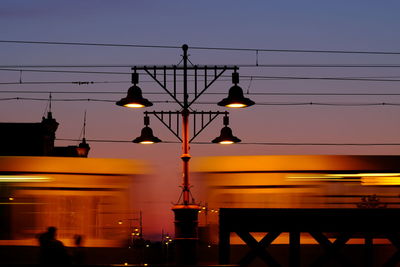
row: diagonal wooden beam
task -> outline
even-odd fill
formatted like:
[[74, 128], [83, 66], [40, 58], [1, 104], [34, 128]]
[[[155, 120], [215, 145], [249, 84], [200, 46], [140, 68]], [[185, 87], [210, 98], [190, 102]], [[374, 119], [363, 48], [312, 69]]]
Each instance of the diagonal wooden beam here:
[[309, 232], [309, 233], [325, 250], [329, 250], [329, 249], [332, 245], [332, 243], [323, 233], [319, 232]]
[[400, 235], [397, 233], [391, 232], [386, 234], [387, 239], [390, 241], [397, 250], [384, 264], [383, 266], [387, 267], [388, 266], [399, 266], [397, 265], [400, 261]]
[[237, 231], [236, 234], [249, 246], [250, 250], [240, 261], [239, 264], [242, 266], [246, 266], [250, 264], [256, 257], [260, 257], [268, 266], [282, 266], [264, 249], [269, 246], [282, 232], [271, 232], [266, 235], [258, 242], [254, 238], [249, 232], [241, 231]]
[[[343, 232], [339, 234], [339, 235], [333, 243], [324, 235], [320, 232], [312, 232], [310, 233], [313, 237], [324, 249], [325, 253], [318, 257], [311, 265], [316, 267], [323, 266], [325, 262], [333, 258], [340, 262], [341, 266], [351, 266], [343, 257], [339, 252], [342, 247], [346, 244], [353, 234], [349, 232]], [[334, 256], [338, 256], [335, 259]]]

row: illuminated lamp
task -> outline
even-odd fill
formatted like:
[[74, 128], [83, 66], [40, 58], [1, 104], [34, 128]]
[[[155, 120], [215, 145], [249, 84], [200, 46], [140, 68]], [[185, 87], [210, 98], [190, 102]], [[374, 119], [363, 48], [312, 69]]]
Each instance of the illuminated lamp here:
[[236, 84], [240, 83], [239, 82], [239, 75], [236, 71], [236, 68], [233, 74], [232, 72], [232, 81], [234, 84], [230, 89], [228, 95], [228, 97], [223, 99], [222, 101], [218, 102], [218, 105], [233, 108], [242, 108], [251, 106], [255, 104], [255, 102], [249, 99], [244, 97], [242, 88]]
[[77, 148], [76, 146], [76, 151], [79, 157], [87, 157], [90, 150], [90, 147], [88, 143], [86, 143], [86, 139], [84, 138], [83, 138], [81, 143], [80, 143]]
[[150, 101], [145, 98], [143, 98], [141, 89], [137, 86], [138, 80], [138, 75], [135, 71], [132, 75], [132, 80], [133, 86], [132, 86], [128, 89], [127, 96], [116, 102], [116, 105], [122, 106], [130, 108], [139, 108], [148, 107], [154, 105]]
[[227, 144], [231, 144], [241, 142], [241, 140], [235, 136], [233, 136], [231, 127], [225, 126], [224, 126], [221, 130], [220, 136], [219, 136], [212, 140], [212, 143]]
[[231, 144], [241, 142], [241, 140], [235, 136], [233, 136], [232, 130], [229, 126], [228, 128], [229, 121], [229, 117], [226, 115], [225, 114], [224, 121], [224, 127], [221, 129], [220, 136], [219, 136], [212, 140], [212, 143], [227, 144]]
[[141, 135], [133, 140], [132, 142], [135, 143], [146, 144], [150, 144], [157, 143], [161, 142], [161, 140], [153, 135], [153, 132], [151, 128], [147, 126], [145, 126], [141, 131]]
[[141, 131], [141, 135], [133, 140], [132, 142], [135, 143], [146, 144], [150, 144], [162, 142], [161, 140], [153, 135], [153, 132], [151, 128], [149, 126], [148, 128], [149, 122], [149, 118], [146, 113], [146, 115], [144, 118], [144, 122], [145, 126]]

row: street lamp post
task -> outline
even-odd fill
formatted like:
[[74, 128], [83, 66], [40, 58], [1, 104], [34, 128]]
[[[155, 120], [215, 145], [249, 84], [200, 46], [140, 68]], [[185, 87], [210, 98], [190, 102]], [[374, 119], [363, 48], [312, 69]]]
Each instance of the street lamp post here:
[[[198, 237], [198, 214], [201, 207], [195, 201], [190, 191], [189, 166], [189, 162], [191, 158], [189, 145], [214, 119], [220, 115], [224, 115], [224, 127], [221, 132], [222, 135], [213, 140], [213, 143], [229, 144], [241, 141], [232, 135], [232, 130], [227, 126], [229, 121], [228, 116], [229, 112], [211, 111], [195, 111], [189, 107], [227, 70], [233, 70], [232, 79], [233, 85], [230, 90], [228, 96], [217, 104], [221, 106], [242, 108], [255, 104], [249, 99], [244, 97], [242, 89], [238, 86], [239, 80], [238, 68], [235, 66], [200, 66], [196, 65], [188, 66], [188, 47], [186, 44], [182, 46], [183, 53], [182, 58], [182, 66], [137, 66], [133, 67], [132, 82], [133, 86], [129, 88], [127, 97], [123, 98], [115, 104], [131, 108], [148, 107], [154, 105], [149, 101], [142, 97], [142, 91], [137, 85], [139, 82], [137, 70], [143, 70], [159, 84], [180, 107], [180, 111], [159, 111], [145, 112], [145, 125], [140, 136], [132, 141], [138, 143], [147, 144], [161, 142], [161, 140], [154, 136], [149, 124], [150, 121], [148, 115], [153, 115], [167, 127], [182, 143], [182, 152], [181, 156], [182, 164], [182, 191], [178, 201], [172, 208], [175, 215], [175, 246], [177, 253], [177, 264], [193, 265], [197, 262], [196, 252]], [[183, 82], [183, 101], [179, 100], [177, 94], [177, 72], [182, 70]], [[188, 85], [188, 71], [192, 71], [194, 79], [194, 98], [189, 101]], [[167, 72], [172, 72], [173, 78], [173, 90], [169, 89], [167, 85]], [[194, 119], [193, 124], [194, 129], [192, 138], [190, 138], [189, 129], [189, 119], [191, 115]], [[202, 76], [204, 81], [204, 85], [200, 91], [198, 87], [198, 76]], [[181, 133], [179, 130], [179, 115], [182, 124]], [[172, 121], [175, 117], [176, 123], [176, 128], [172, 127]], [[196, 127], [199, 120], [201, 122], [199, 128]], [[201, 70], [204, 74], [198, 74]], [[210, 80], [210, 72], [213, 73]], [[196, 121], [197, 116], [201, 118]]]

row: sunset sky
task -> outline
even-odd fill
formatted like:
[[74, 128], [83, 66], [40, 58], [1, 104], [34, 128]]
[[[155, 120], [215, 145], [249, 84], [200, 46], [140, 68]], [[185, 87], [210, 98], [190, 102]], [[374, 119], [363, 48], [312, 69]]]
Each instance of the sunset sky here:
[[[243, 144], [222, 147], [214, 144], [192, 144], [191, 149], [192, 156], [300, 154], [398, 154], [399, 145], [350, 146], [336, 144], [351, 143], [374, 144], [400, 144], [400, 123], [398, 116], [400, 109], [400, 95], [398, 89], [400, 74], [399, 1], [343, 1], [177, 1], [129, 0], [99, 1], [2, 0], [0, 6], [0, 40], [125, 44], [157, 46], [179, 46], [189, 44], [190, 61], [194, 64], [221, 65], [254, 65], [240, 68], [240, 86], [257, 105], [250, 108], [230, 111], [230, 127]], [[86, 139], [94, 140], [130, 141], [138, 136], [143, 125], [143, 110], [134, 110], [116, 106], [114, 102], [125, 96], [130, 84], [130, 65], [170, 65], [180, 63], [182, 50], [172, 48], [148, 48], [0, 43], [0, 122], [39, 122], [46, 109], [48, 96], [52, 91], [52, 113], [60, 125], [56, 135], [58, 139], [80, 139], [85, 109], [87, 113]], [[140, 159], [147, 161], [155, 172], [145, 189], [150, 199], [142, 201], [155, 206], [166, 220], [146, 222], [153, 230], [164, 228], [172, 232], [171, 202], [176, 201], [179, 195], [181, 164], [180, 159], [181, 147], [178, 143], [143, 146], [127, 142], [89, 142], [91, 149], [89, 157]], [[144, 96], [152, 101], [172, 100], [146, 74], [141, 73], [139, 79]], [[392, 54], [310, 53], [265, 52], [258, 49], [319, 50], [399, 52]], [[195, 141], [208, 142], [218, 135], [222, 124], [222, 118], [217, 118]], [[156, 136], [165, 141], [176, 141], [174, 136], [155, 118], [151, 117], [151, 126]], [[232, 84], [229, 71], [206, 92], [213, 93], [227, 93]], [[37, 70], [120, 72], [126, 74], [84, 74], [53, 72], [30, 72], [26, 69]], [[255, 67], [256, 63], [260, 65], [273, 64], [331, 65], [331, 67]], [[155, 103], [148, 111], [177, 110], [178, 106], [168, 103]], [[224, 94], [210, 94], [200, 97], [199, 102], [215, 103], [224, 98]], [[214, 104], [200, 104], [193, 106], [197, 110], [226, 110]], [[190, 46], [212, 48], [251, 48], [251, 51], [191, 49]], [[266, 79], [269, 77], [336, 78], [336, 80], [322, 79]], [[55, 65], [68, 66], [97, 65], [102, 67], [81, 68], [51, 67]], [[79, 142], [58, 140], [56, 145], [75, 145]], [[108, 101], [56, 101], [87, 98]], [[71, 84], [80, 81], [93, 81], [98, 83], [86, 85]], [[38, 100], [3, 100], [16, 97], [42, 99]], [[266, 93], [309, 94], [305, 95], [271, 95]], [[365, 65], [362, 67], [343, 67], [343, 65]], [[263, 76], [264, 80], [257, 80], [254, 76]], [[314, 143], [325, 143], [337, 145], [316, 145]], [[342, 94], [338, 95], [315, 95], [311, 94]], [[308, 105], [312, 102], [326, 105]], [[352, 78], [347, 80], [337, 80], [337, 78]], [[151, 217], [144, 212], [144, 219]], [[380, 103], [387, 105], [363, 105]], [[43, 82], [34, 85], [28, 82]], [[299, 145], [310, 142], [314, 145]], [[44, 68], [28, 66], [49, 66]], [[265, 143], [255, 145], [245, 143]]]

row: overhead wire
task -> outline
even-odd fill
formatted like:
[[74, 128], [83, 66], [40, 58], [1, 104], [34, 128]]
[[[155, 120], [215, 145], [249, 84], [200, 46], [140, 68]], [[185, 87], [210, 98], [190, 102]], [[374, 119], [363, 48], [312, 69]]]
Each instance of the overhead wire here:
[[[359, 103], [343, 103], [335, 102], [337, 103], [331, 102], [315, 102], [309, 101], [311, 102], [262, 102], [256, 103], [256, 105], [265, 106], [350, 106], [356, 107], [369, 106], [400, 106], [400, 101], [399, 103], [393, 102], [381, 102]], [[85, 98], [52, 98], [52, 101], [63, 102], [115, 102], [116, 100], [105, 99]], [[0, 101], [20, 100], [35, 101], [48, 101], [48, 98], [43, 98], [21, 97], [9, 97], [7, 98], [0, 98]], [[158, 103], [176, 103], [175, 101], [165, 100], [160, 100], [151, 102]], [[194, 104], [216, 104], [216, 102], [198, 102]]]
[[[258, 56], [259, 52], [300, 53], [353, 54], [384, 55], [400, 55], [400, 52], [392, 51], [367, 51], [345, 50], [315, 50], [293, 49], [273, 49], [251, 48], [217, 47], [213, 47], [191, 46], [190, 49], [205, 50], [244, 51], [257, 52], [257, 60], [256, 64], [241, 64], [236, 66], [247, 68], [251, 68], [255, 67], [260, 68], [358, 68], [398, 68], [400, 65], [396, 64], [258, 64]], [[0, 40], [0, 43], [31, 44], [58, 45], [100, 46], [117, 47], [156, 48], [181, 49], [181, 46], [153, 45], [129, 44], [90, 43], [76, 42], [54, 42], [11, 40]], [[396, 82], [400, 80], [391, 78], [377, 78], [327, 77], [307, 77], [285, 76], [263, 76], [245, 75], [241, 77], [253, 80], [273, 79], [292, 80], [336, 80], [359, 81], [373, 81]], [[86, 66], [46, 66], [34, 65], [30, 66], [24, 65], [13, 65], [11, 66], [0, 66], [1, 70], [15, 71], [19, 71], [22, 77], [22, 72], [46, 72], [63, 73], [86, 74], [130, 74], [130, 72], [67, 71], [63, 70], [41, 70], [21, 69], [15, 70], [10, 68], [54, 68], [58, 67], [67, 68], [71, 67], [82, 68]], [[281, 146], [288, 145], [292, 146], [296, 145], [301, 146], [395, 146], [400, 145], [400, 143], [298, 143], [266, 142], [253, 142], [249, 143], [242, 143], [239, 145], [276, 145]], [[361, 106], [381, 105], [400, 106], [400, 103], [374, 102], [376, 103], [340, 103], [306, 102], [275, 103], [270, 102], [266, 103], [257, 103], [257, 105], [315, 105], [338, 106]], [[399, 94], [386, 93], [380, 94], [365, 93], [367, 94], [355, 93], [273, 93], [256, 93], [252, 92], [251, 94], [268, 95], [296, 95], [300, 96], [317, 95], [388, 95], [394, 96]], [[52, 99], [52, 101], [91, 101], [114, 102], [114, 100], [102, 99], [67, 99]], [[13, 98], [2, 98], [1, 100], [24, 100], [47, 101], [49, 99], [11, 97]], [[104, 65], [88, 65], [87, 68], [106, 67], [132, 67], [129, 65], [120, 65], [116, 66]], [[90, 142], [132, 142], [123, 140], [101, 140], [91, 139]], [[47, 82], [45, 83], [66, 83], [89, 84], [89, 82]], [[19, 84], [38, 84], [41, 82], [23, 82], [21, 78]], [[210, 144], [207, 142], [194, 142], [191, 144]], [[199, 102], [199, 104], [215, 104], [210, 102]], [[125, 83], [121, 81], [111, 81], [114, 83]], [[166, 143], [181, 143], [179, 142], [167, 141]], [[91, 83], [111, 83], [109, 82], [90, 82]], [[158, 101], [164, 103], [173, 102], [171, 101]], [[55, 139], [60, 141], [72, 139]], [[18, 84], [16, 83], [0, 83], [1, 84]], [[95, 92], [100, 94], [106, 92]], [[118, 92], [107, 92], [117, 94]], [[64, 93], [62, 92], [51, 92], [54, 93]], [[12, 92], [15, 93], [23, 93], [21, 92]]]
[[[20, 82], [0, 82], [0, 85], [35, 85], [42, 84], [40, 85], [51, 84], [70, 84], [81, 85], [100, 84], [111, 84], [126, 83], [130, 83], [130, 81], [67, 81], [69, 82], [63, 81], [22, 81]], [[147, 82], [152, 82], [150, 81], [144, 81]]]
[[[255, 80], [268, 80], [272, 79], [283, 80], [329, 80], [336, 81], [334, 80], [341, 81], [360, 81], [393, 82], [400, 82], [400, 79], [386, 78], [378, 79], [380, 78], [368, 78], [346, 77], [313, 77], [291, 76], [273, 76], [251, 75], [242, 75], [240, 77]], [[95, 74], [130, 75], [130, 72], [113, 72], [91, 71], [78, 71], [56, 70], [41, 70], [19, 69], [1, 69], [0, 67], [0, 71], [10, 71], [39, 72], [62, 73], [85, 74]], [[231, 76], [225, 75], [221, 75], [222, 78], [227, 78]], [[195, 76], [189, 74], [188, 77]], [[168, 77], [172, 75], [167, 74]], [[19, 82], [14, 84], [20, 84]], [[182, 76], [180, 75], [177, 74], [177, 76]]]
[[[269, 96], [400, 96], [400, 93], [319, 93], [311, 92], [301, 93], [279, 92], [249, 92], [245, 95]], [[48, 90], [44, 91], [42, 90], [38, 91], [30, 90], [0, 90], [0, 94], [4, 93], [25, 94], [50, 94], [48, 93], [57, 94], [119, 94], [126, 94], [126, 90], [122, 91], [62, 91]], [[147, 91], [142, 94], [151, 95], [165, 95], [165, 92]], [[202, 95], [226, 95], [226, 92], [206, 92]], [[183, 92], [176, 92], [177, 95], [183, 95]], [[196, 93], [188, 92], [189, 95], [193, 95]]]
[[[400, 52], [394, 51], [372, 51], [350, 50], [333, 50], [291, 49], [281, 49], [259, 48], [242, 48], [228, 47], [194, 46], [190, 46], [190, 49], [199, 50], [208, 50], [241, 51], [246, 51], [259, 53], [260, 52], [269, 52], [292, 53], [316, 53], [339, 54], [359, 54], [382, 55], [400, 55]], [[0, 43], [28, 44], [45, 45], [61, 45], [84, 46], [92, 46], [115, 47], [120, 47], [143, 48], [156, 48], [177, 49], [181, 49], [183, 46], [165, 45], [158, 45], [136, 44], [128, 44], [106, 43], [99, 43], [77, 42], [64, 42], [42, 41], [13, 40], [0, 40]]]
[[400, 66], [399, 64], [258, 64], [258, 66], [256, 62], [256, 64], [241, 64], [235, 65], [242, 68], [399, 68]]
[[151, 45], [129, 44], [122, 44], [100, 43], [95, 43], [73, 42], [61, 42], [39, 41], [35, 41], [13, 40], [0, 40], [0, 43], [5, 43], [26, 44], [33, 44], [54, 45], [63, 45], [84, 46], [101, 46], [116, 47], [147, 48], [172, 48], [174, 49], [181, 48], [181, 46], [155, 45]]
[[[338, 64], [319, 64], [315, 63], [303, 64], [256, 64], [234, 64], [236, 67], [243, 68], [400, 68], [400, 64], [344, 64], [346, 63]], [[134, 64], [111, 64], [81, 65], [42, 65], [29, 65], [23, 64], [25, 65], [0, 65], [0, 68], [8, 69], [23, 68], [131, 68], [135, 66]], [[172, 64], [157, 64], [157, 66], [169, 66]], [[219, 66], [231, 65], [233, 64], [221, 64]], [[152, 67], [154, 65], [145, 65], [148, 67]], [[194, 63], [193, 66], [197, 66]], [[175, 65], [178, 66], [179, 64]]]
[[41, 70], [33, 69], [20, 69], [4, 68], [0, 68], [0, 71], [15, 71], [22, 72], [20, 71], [27, 72], [34, 72], [53, 73], [65, 73], [84, 74], [104, 74], [123, 75], [129, 75], [132, 73], [130, 72], [124, 72], [98, 71], [85, 71], [79, 70], [81, 71], [75, 70], [77, 71], [71, 70], [45, 70], [39, 69]]
[[[241, 142], [234, 145], [256, 145], [279, 146], [400, 146], [400, 142], [398, 143], [309, 143], [287, 142]], [[132, 143], [132, 140], [123, 140], [101, 139], [87, 139], [86, 141], [90, 142], [109, 143]], [[55, 141], [80, 141], [79, 139], [63, 138], [56, 138]], [[208, 144], [211, 145], [217, 145], [210, 142], [203, 142], [199, 141], [197, 142], [191, 142], [191, 144], [200, 145]], [[157, 144], [179, 144], [182, 142], [174, 141], [163, 141]]]

